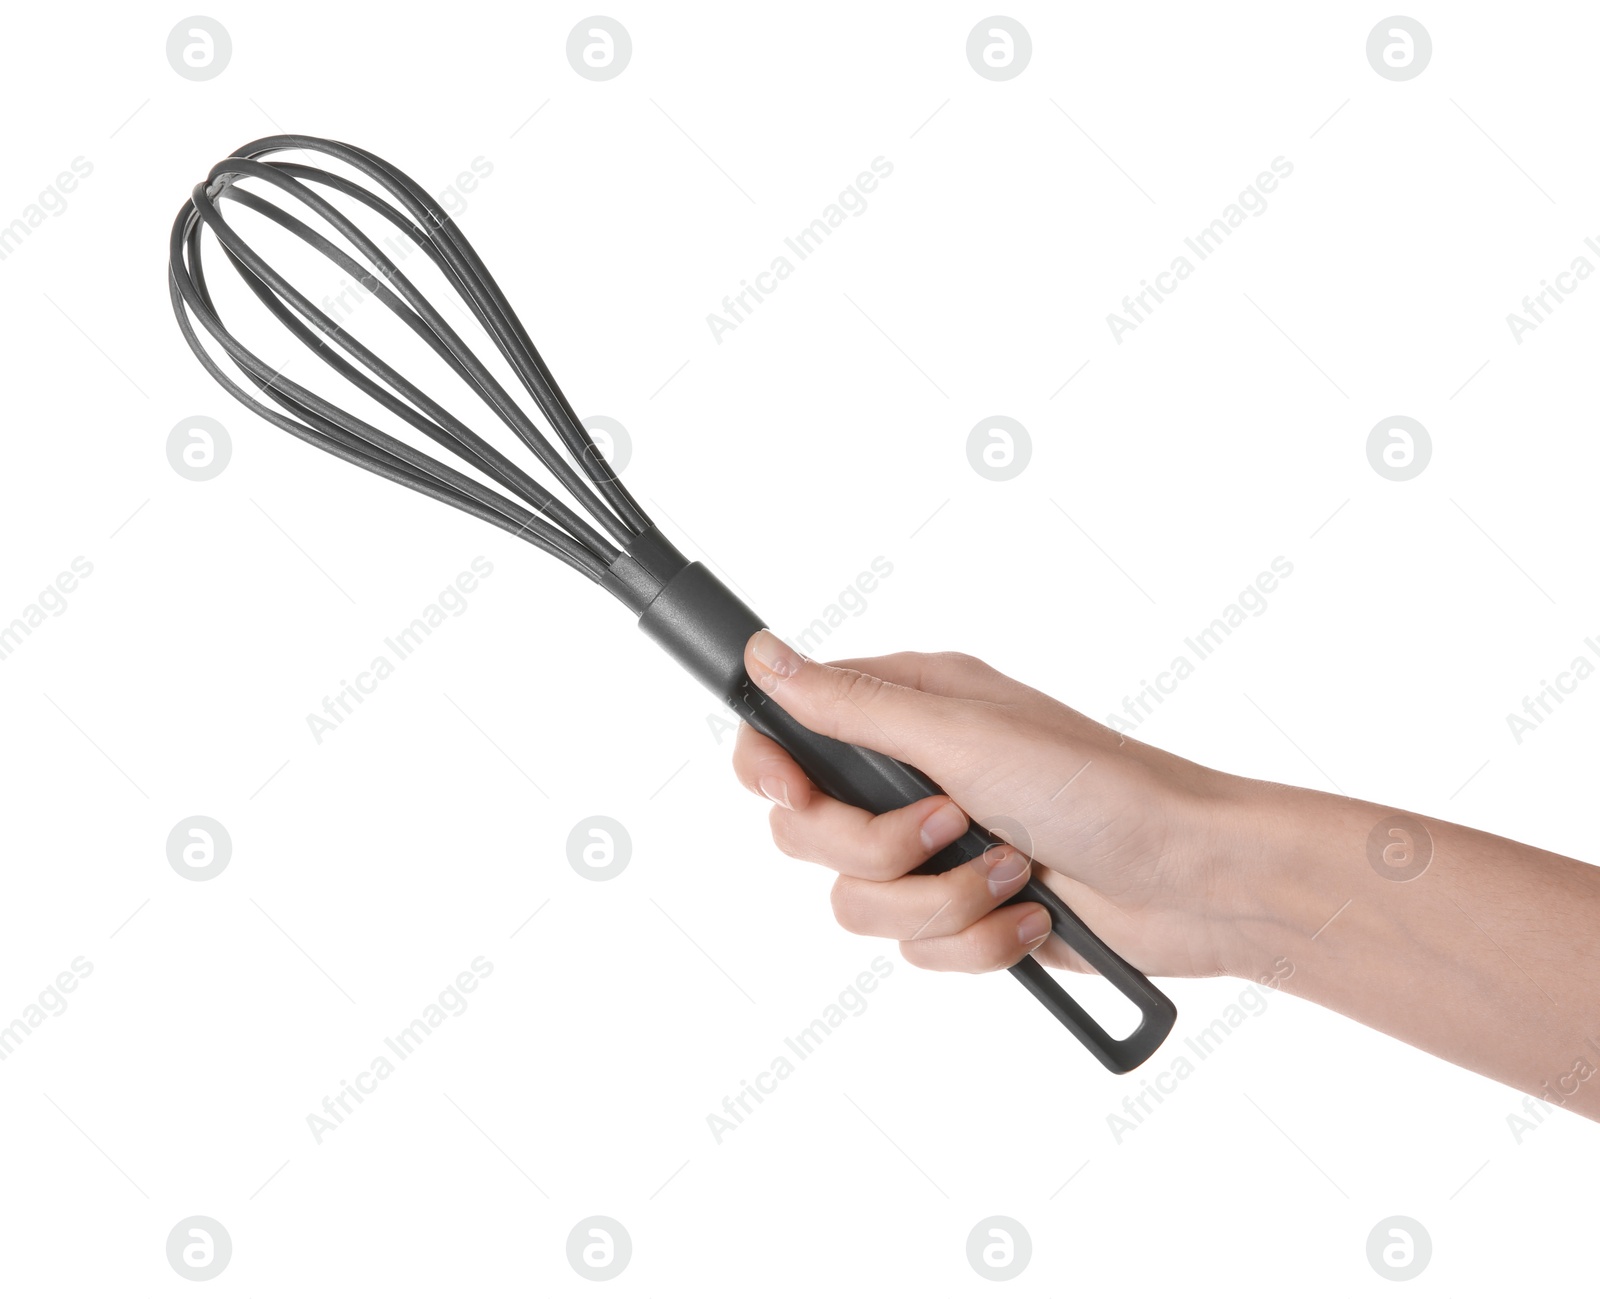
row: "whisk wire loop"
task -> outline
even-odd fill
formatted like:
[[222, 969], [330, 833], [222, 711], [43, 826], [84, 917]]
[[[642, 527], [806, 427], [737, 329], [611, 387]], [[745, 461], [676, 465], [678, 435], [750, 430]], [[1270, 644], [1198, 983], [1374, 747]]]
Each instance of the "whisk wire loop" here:
[[[511, 531], [598, 581], [653, 524], [615, 475], [574, 412], [497, 285], [455, 223], [405, 174], [367, 151], [315, 137], [277, 136], [255, 141], [214, 167], [173, 224], [169, 289], [183, 335], [208, 371], [239, 400], [286, 431], [356, 465]], [[570, 507], [300, 293], [230, 224], [219, 209], [230, 198], [299, 239], [370, 292], [474, 391], [613, 540], [614, 545]], [[529, 506], [531, 511], [438, 459], [390, 435], [271, 368], [224, 327], [205, 281], [200, 236], [208, 226], [251, 292], [286, 329], [358, 390]], [[313, 185], [358, 201], [415, 243], [451, 284], [531, 396], [572, 458], [560, 453], [440, 313], [382, 249]], [[260, 159], [286, 148], [319, 151], [355, 169], [395, 198], [400, 209], [348, 177], [304, 164]], [[273, 187], [327, 223], [366, 263], [284, 208], [239, 183], [252, 180]], [[281, 414], [239, 385], [200, 341], [191, 314], [260, 392], [288, 414]]]

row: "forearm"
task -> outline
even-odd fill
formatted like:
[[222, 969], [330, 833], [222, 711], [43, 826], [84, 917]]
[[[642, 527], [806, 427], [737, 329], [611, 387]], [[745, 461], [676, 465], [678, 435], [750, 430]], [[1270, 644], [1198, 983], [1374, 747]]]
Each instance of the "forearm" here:
[[1588, 1116], [1600, 1120], [1600, 871], [1593, 866], [1450, 823], [1406, 816], [1392, 809], [1316, 792], [1250, 783], [1241, 787], [1222, 815], [1237, 855], [1217, 868], [1235, 883], [1227, 892], [1237, 944], [1231, 972], [1255, 978], [1285, 957], [1294, 967], [1282, 987], [1446, 1059]]

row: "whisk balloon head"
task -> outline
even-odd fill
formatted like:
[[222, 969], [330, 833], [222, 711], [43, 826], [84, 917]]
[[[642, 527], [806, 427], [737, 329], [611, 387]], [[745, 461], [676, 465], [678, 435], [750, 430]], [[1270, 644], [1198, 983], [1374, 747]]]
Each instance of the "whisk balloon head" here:
[[[345, 461], [495, 525], [553, 555], [641, 611], [687, 562], [658, 532], [582, 424], [496, 282], [456, 222], [415, 180], [373, 153], [338, 141], [281, 134], [252, 141], [213, 167], [178, 213], [170, 239], [170, 297], [181, 331], [203, 366], [234, 397], [280, 429]], [[349, 324], [299, 290], [228, 218], [230, 201], [264, 219], [376, 300], [464, 384], [472, 397], [529, 450], [567, 499], [523, 468], [437, 398], [365, 345]], [[209, 229], [233, 270], [282, 328], [313, 352], [344, 385], [338, 401], [296, 381], [249, 347], [224, 323], [209, 284], [202, 235]], [[458, 311], [476, 321], [513, 377], [510, 386], [468, 346], [437, 303], [423, 294], [397, 263], [418, 248], [444, 281]], [[447, 462], [379, 425], [397, 420], [451, 456]], [[345, 171], [274, 157], [287, 152], [332, 160]], [[508, 388], [518, 388], [542, 416], [542, 428]], [[354, 395], [377, 412], [365, 417], [350, 409]]]

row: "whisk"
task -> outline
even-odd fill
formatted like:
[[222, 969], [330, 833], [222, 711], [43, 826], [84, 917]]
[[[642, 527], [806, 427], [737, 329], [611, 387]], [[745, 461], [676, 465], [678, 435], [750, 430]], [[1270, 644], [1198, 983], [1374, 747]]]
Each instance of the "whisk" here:
[[[316, 137], [281, 135], [257, 139], [214, 166], [179, 212], [171, 232], [169, 289], [180, 330], [204, 368], [235, 398], [272, 424], [317, 448], [503, 529], [554, 556], [617, 598], [636, 616], [641, 629], [745, 721], [787, 749], [821, 791], [878, 814], [942, 792], [920, 771], [884, 755], [817, 734], [802, 726], [749, 680], [742, 662], [745, 642], [766, 624], [703, 565], [689, 560], [662, 534], [622, 483], [576, 415], [501, 290], [455, 222], [415, 181], [381, 158], [356, 147]], [[222, 215], [222, 201], [236, 202], [298, 238], [383, 304], [493, 411], [591, 520], [585, 518], [367, 347], [280, 275]], [[1111, 1035], [1030, 955], [1010, 970], [1106, 1067], [1121, 1074], [1144, 1062], [1165, 1038], [1177, 1015], [1170, 1000], [1097, 937], [1049, 890], [1033, 880], [1011, 900], [1041, 902], [1050, 912], [1053, 930], [1140, 1011], [1139, 1027], [1122, 1039]], [[203, 270], [201, 235], [208, 227], [254, 296], [287, 330], [354, 388], [489, 481], [480, 481], [295, 382], [244, 346], [220, 319]], [[385, 252], [328, 195], [350, 199], [406, 236], [442, 274], [495, 345], [566, 451], [564, 455]], [[934, 874], [979, 857], [1003, 841], [972, 824], [963, 836], [919, 869]], [[266, 156], [287, 151], [326, 155], [371, 182], [373, 188], [323, 168]], [[344, 241], [339, 244], [267, 194], [314, 215]], [[241, 384], [202, 340], [197, 324], [256, 390]]]

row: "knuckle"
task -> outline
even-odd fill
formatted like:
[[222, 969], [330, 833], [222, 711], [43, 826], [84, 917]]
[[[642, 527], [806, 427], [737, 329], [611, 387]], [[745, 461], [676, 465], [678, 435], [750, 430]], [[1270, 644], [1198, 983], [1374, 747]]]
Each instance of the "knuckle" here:
[[968, 921], [961, 911], [959, 898], [953, 894], [939, 903], [921, 922], [914, 935], [915, 938], [944, 938], [958, 933]]
[[866, 708], [879, 696], [886, 685], [882, 680], [852, 669], [842, 669], [830, 677], [831, 697], [833, 703], [847, 703]]
[[977, 973], [989, 973], [1009, 968], [1017, 959], [1017, 944], [1009, 927], [994, 925], [975, 925], [966, 930], [964, 944], [968, 960], [963, 966]]
[[734, 753], [732, 766], [735, 777], [741, 786], [751, 793], [759, 794], [757, 770], [752, 757], [746, 754]]
[[847, 932], [864, 936], [869, 933], [862, 910], [860, 893], [849, 877], [840, 875], [836, 880], [830, 892], [830, 904], [836, 922]]
[[793, 816], [786, 809], [774, 806], [769, 814], [769, 828], [774, 844], [783, 855], [798, 859], [803, 857], [800, 838], [796, 833]]
[[880, 881], [890, 881], [901, 877], [917, 864], [919, 850], [916, 827], [902, 825], [896, 817], [879, 818], [874, 825], [874, 833], [865, 837], [862, 846], [862, 873], [868, 878]]
[[755, 734], [746, 724], [741, 724], [730, 759], [730, 763], [737, 780], [752, 793], [760, 793], [757, 786], [759, 755], [753, 738]]

